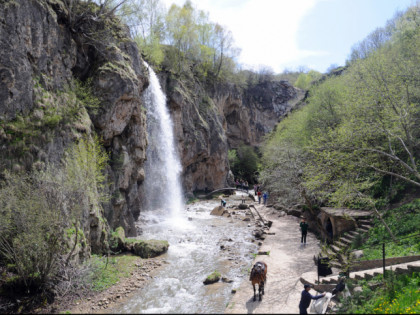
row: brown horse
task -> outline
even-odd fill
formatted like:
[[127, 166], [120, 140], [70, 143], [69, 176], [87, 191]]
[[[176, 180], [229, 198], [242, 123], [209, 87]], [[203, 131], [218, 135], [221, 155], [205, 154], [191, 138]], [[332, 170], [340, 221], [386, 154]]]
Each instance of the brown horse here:
[[256, 263], [253, 267], [250, 274], [250, 280], [252, 283], [254, 291], [254, 296], [253, 301], [256, 301], [256, 289], [255, 285], [258, 284], [259, 300], [260, 301], [262, 301], [262, 295], [264, 295], [264, 283], [266, 282], [267, 266], [265, 262], [256, 262]]

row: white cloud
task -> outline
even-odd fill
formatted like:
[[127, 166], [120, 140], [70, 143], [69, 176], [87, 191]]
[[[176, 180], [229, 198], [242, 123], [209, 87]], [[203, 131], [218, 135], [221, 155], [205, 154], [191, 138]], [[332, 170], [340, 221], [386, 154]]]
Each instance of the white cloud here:
[[[192, 0], [193, 4], [199, 9], [209, 12], [211, 21], [216, 22], [231, 30], [237, 47], [242, 49], [238, 62], [251, 66], [266, 65], [272, 67], [274, 71], [280, 72], [289, 65], [296, 63], [300, 59], [312, 56], [325, 56], [329, 52], [321, 51], [299, 50], [296, 39], [299, 24], [306, 14], [315, 6], [317, 2], [326, 0], [300, 0], [296, 1], [284, 0], [206, 0]], [[184, 0], [163, 0], [168, 7], [173, 3], [183, 6]]]

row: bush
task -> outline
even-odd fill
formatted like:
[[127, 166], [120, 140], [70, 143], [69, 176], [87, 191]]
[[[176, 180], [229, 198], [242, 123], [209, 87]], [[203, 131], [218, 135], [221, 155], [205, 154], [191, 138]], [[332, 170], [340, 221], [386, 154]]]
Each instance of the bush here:
[[[5, 179], [0, 184], [0, 261], [5, 264], [13, 264], [19, 279], [14, 283], [30, 291], [39, 290], [49, 290], [58, 283], [62, 272], [69, 264], [76, 246], [80, 240], [78, 235], [83, 235], [78, 229], [83, 210], [88, 212], [92, 205], [96, 210], [100, 207], [102, 183], [104, 179], [102, 172], [106, 158], [100, 148], [97, 139], [84, 138], [69, 148], [64, 161], [64, 166], [47, 165], [46, 169], [41, 171], [34, 171], [28, 174], [15, 174], [5, 171], [3, 175]], [[68, 233], [72, 233], [73, 226], [75, 230], [74, 244], [70, 247]]]
[[415, 272], [410, 275], [396, 275], [393, 271], [389, 271], [383, 285], [375, 290], [371, 289], [372, 285], [377, 285], [383, 279], [375, 278], [369, 281], [363, 280], [356, 283], [348, 283], [349, 287], [357, 286], [361, 286], [364, 291], [355, 293], [349, 298], [344, 300], [340, 308], [336, 313], [359, 314], [420, 314], [420, 272]]

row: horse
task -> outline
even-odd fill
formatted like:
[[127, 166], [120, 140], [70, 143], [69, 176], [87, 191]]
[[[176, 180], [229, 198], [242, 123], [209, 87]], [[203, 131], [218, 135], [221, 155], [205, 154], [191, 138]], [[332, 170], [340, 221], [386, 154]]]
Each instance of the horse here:
[[255, 285], [258, 284], [259, 301], [262, 301], [262, 295], [264, 295], [264, 284], [266, 281], [267, 268], [267, 264], [264, 262], [256, 262], [251, 271], [249, 280], [253, 283], [252, 284], [254, 291], [254, 296], [253, 301], [256, 301], [256, 289]]

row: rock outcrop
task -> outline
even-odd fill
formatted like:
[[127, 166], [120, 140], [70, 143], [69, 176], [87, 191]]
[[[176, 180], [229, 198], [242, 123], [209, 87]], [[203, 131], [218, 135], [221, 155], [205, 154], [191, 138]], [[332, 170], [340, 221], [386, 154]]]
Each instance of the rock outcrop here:
[[292, 110], [304, 98], [304, 91], [293, 87], [286, 81], [264, 81], [243, 90], [232, 84], [227, 84], [220, 85], [215, 88], [207, 88], [193, 80], [188, 81], [173, 78], [166, 74], [161, 74], [161, 82], [166, 91], [175, 127], [175, 133], [184, 171], [183, 176], [184, 189], [188, 192], [199, 190], [212, 190], [229, 186], [232, 177], [229, 173], [228, 150], [237, 148], [243, 144], [258, 147], [266, 134], [272, 131], [278, 122]]
[[289, 113], [304, 96], [304, 92], [292, 86], [286, 81], [264, 81], [243, 90], [240, 90], [234, 87], [217, 89], [213, 96], [215, 102], [223, 113], [223, 125], [226, 135], [229, 149], [237, 148], [243, 144], [258, 147], [262, 142], [264, 135], [272, 131], [278, 122]]
[[[136, 236], [134, 224], [141, 210], [141, 187], [145, 176], [143, 165], [146, 158], [147, 139], [146, 118], [142, 103], [142, 93], [148, 84], [147, 71], [143, 65], [136, 44], [128, 38], [128, 31], [109, 15], [104, 20], [97, 10], [94, 15], [89, 15], [95, 3], [80, 1], [71, 13], [62, 0], [0, 0], [0, 145], [3, 151], [0, 160], [0, 168], [16, 171], [31, 170], [33, 166], [41, 169], [47, 163], [59, 164], [67, 148], [85, 135], [99, 135], [110, 158], [106, 170], [110, 200], [103, 203], [101, 212], [84, 209], [81, 221], [86, 238], [95, 252], [105, 251], [109, 230], [122, 226], [127, 236]], [[169, 108], [174, 121], [176, 142], [183, 167], [182, 179], [185, 192], [226, 187], [233, 174], [229, 173], [228, 150], [237, 148], [242, 144], [258, 146], [265, 134], [273, 129], [277, 122], [295, 106], [302, 93], [285, 82], [267, 81], [242, 89], [227, 83], [210, 88], [193, 77], [182, 80], [162, 71], [159, 75], [167, 96]], [[89, 87], [92, 97], [100, 101], [98, 106], [90, 106], [88, 100], [76, 93], [78, 84]]]
[[[99, 212], [84, 209], [80, 219], [84, 232], [93, 252], [106, 251], [109, 228], [124, 227], [128, 236], [136, 235], [134, 223], [140, 212], [140, 203], [138, 189], [144, 179], [143, 165], [147, 143], [145, 114], [142, 109], [142, 91], [148, 83], [146, 70], [142, 65], [136, 44], [128, 38], [128, 30], [121, 27], [118, 21], [109, 18], [106, 23], [101, 17], [89, 18], [93, 3], [80, 2], [71, 13], [61, 0], [0, 1], [0, 144], [4, 153], [0, 159], [0, 167], [17, 171], [25, 169], [29, 170], [34, 166], [42, 167], [46, 163], [59, 163], [68, 147], [84, 135], [98, 134], [103, 141], [103, 146], [109, 154], [110, 161], [107, 167], [108, 189], [111, 201], [103, 204], [103, 210]], [[94, 98], [99, 100], [98, 108], [78, 105], [78, 113], [72, 113], [71, 106], [85, 102], [74, 91], [77, 82], [90, 87]]]

